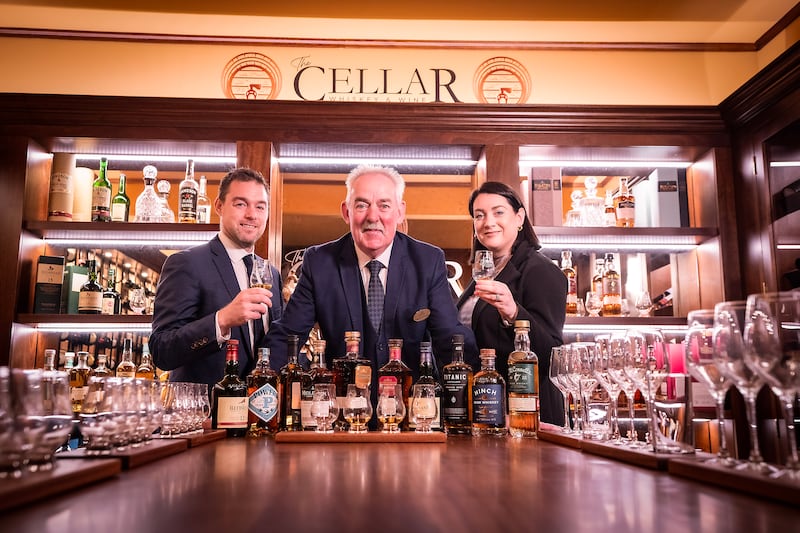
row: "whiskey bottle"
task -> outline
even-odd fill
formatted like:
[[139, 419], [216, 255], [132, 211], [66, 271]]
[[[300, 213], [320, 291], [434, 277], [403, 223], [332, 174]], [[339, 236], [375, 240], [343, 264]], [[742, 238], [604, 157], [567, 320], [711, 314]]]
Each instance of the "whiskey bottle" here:
[[602, 299], [603, 291], [603, 279], [604, 267], [605, 259], [595, 259], [595, 269], [594, 274], [592, 278], [592, 291], [599, 295]]
[[225, 374], [221, 380], [215, 384], [212, 390], [212, 429], [225, 429], [228, 437], [245, 437], [248, 427], [248, 409], [247, 386], [239, 377], [238, 340], [230, 338], [227, 342], [226, 355]]
[[256, 365], [251, 373], [246, 378], [248, 398], [248, 436], [258, 437], [276, 434], [280, 429], [280, 397], [281, 387], [278, 373], [273, 370], [270, 365], [270, 353], [269, 348], [263, 347], [258, 349], [259, 356]]
[[87, 262], [88, 271], [88, 281], [84, 283], [80, 289], [78, 303], [78, 314], [99, 314], [102, 312], [103, 298], [103, 288], [97, 282], [97, 276], [96, 263], [93, 259]]
[[199, 189], [197, 199], [197, 222], [203, 224], [207, 224], [211, 222], [211, 203], [207, 195], [207, 180], [205, 176], [201, 176], [199, 183]]
[[506, 422], [506, 387], [505, 380], [495, 369], [495, 350], [491, 348], [480, 349], [481, 370], [475, 374], [472, 389], [472, 436], [503, 436], [507, 435]]
[[437, 412], [436, 417], [431, 424], [431, 428], [435, 431], [445, 431], [441, 419], [441, 410], [443, 394], [443, 388], [439, 380], [436, 378], [434, 369], [431, 342], [423, 340], [420, 344], [420, 354], [419, 377], [416, 384], [429, 384], [434, 386], [436, 409]]
[[107, 365], [107, 353], [101, 353], [97, 355], [97, 364], [95, 368], [91, 371], [91, 377], [102, 377], [100, 378], [113, 377], [114, 373], [109, 369]]
[[83, 399], [85, 398], [89, 377], [90, 377], [91, 369], [88, 364], [89, 352], [80, 350], [77, 354], [77, 363], [73, 366], [69, 364], [69, 358], [70, 352], [67, 353], [69, 370], [68, 372], [70, 388], [70, 394], [73, 412], [76, 413], [81, 413]]
[[605, 255], [605, 262], [603, 278], [603, 299], [602, 316], [619, 316], [622, 314], [621, 301], [621, 282], [620, 275], [617, 271], [614, 262], [614, 256], [612, 252]]
[[460, 333], [453, 336], [452, 347], [453, 353], [451, 362], [443, 366], [442, 371], [443, 393], [443, 400], [442, 415], [446, 432], [450, 434], [456, 434], [467, 435], [471, 434], [470, 412], [473, 375], [473, 370], [471, 366], [464, 362], [464, 337]]
[[147, 347], [147, 343], [145, 340], [143, 347], [140, 363], [136, 369], [135, 378], [151, 379], [155, 379], [155, 369], [152, 361], [152, 357]]
[[197, 223], [197, 210], [199, 187], [194, 175], [194, 161], [188, 158], [187, 163], [185, 176], [179, 187], [179, 222], [184, 223]]
[[[370, 385], [372, 378], [372, 364], [371, 360], [360, 355], [360, 331], [346, 331], [345, 336], [346, 351], [345, 356], [333, 359], [334, 382], [336, 386], [337, 401], [340, 407], [344, 407], [348, 384], [356, 384], [362, 388]], [[347, 430], [348, 424], [344, 418], [343, 409], [340, 409], [339, 417], [334, 424], [334, 429], [338, 431]]]
[[107, 177], [107, 167], [108, 163], [107, 158], [102, 157], [97, 178], [93, 182], [92, 187], [91, 222], [111, 222], [111, 206], [112, 186]]
[[304, 376], [304, 372], [298, 361], [299, 339], [297, 335], [287, 335], [287, 348], [288, 362], [280, 370], [280, 380], [283, 386], [281, 401], [281, 413], [282, 429], [286, 431], [302, 431], [301, 406], [302, 384]]
[[301, 407], [301, 417], [304, 430], [311, 430], [316, 429], [317, 425], [316, 420], [312, 415], [313, 393], [315, 384], [334, 384], [334, 373], [327, 368], [325, 355], [326, 341], [322, 339], [315, 339], [312, 343], [312, 359], [309, 371], [307, 374], [308, 378], [303, 384]]
[[577, 274], [572, 264], [572, 251], [566, 250], [561, 252], [561, 269], [568, 281], [568, 288], [566, 302], [566, 316], [576, 316], [578, 308], [577, 301], [578, 301], [577, 286]]
[[388, 339], [389, 355], [389, 361], [378, 369], [378, 388], [386, 385], [390, 386], [398, 384], [402, 386], [403, 401], [406, 406], [406, 415], [401, 423], [401, 430], [409, 430], [409, 418], [411, 394], [411, 389], [413, 378], [410, 368], [401, 360], [403, 343], [402, 339]]
[[130, 209], [130, 200], [126, 193], [126, 176], [124, 173], [120, 173], [119, 177], [118, 192], [111, 200], [111, 221], [128, 222]]
[[131, 338], [125, 338], [123, 342], [123, 349], [120, 361], [116, 368], [116, 377], [131, 378], [136, 377], [136, 366], [133, 361], [132, 342]]
[[614, 203], [616, 218], [616, 227], [634, 227], [635, 213], [635, 198], [630, 192], [628, 186], [628, 178], [620, 178], [620, 188], [617, 194], [614, 198]]
[[121, 310], [121, 300], [119, 292], [116, 289], [116, 269], [113, 267], [109, 267], [108, 272], [108, 280], [106, 289], [103, 291], [102, 295], [101, 314], [108, 315], [118, 315]]
[[517, 320], [514, 325], [515, 329], [514, 351], [509, 354], [508, 361], [508, 390], [509, 432], [512, 437], [537, 437], [539, 425], [539, 389], [538, 356], [532, 351], [529, 335], [530, 323], [526, 320]]
[[56, 369], [55, 363], [56, 349], [45, 349], [44, 358], [43, 371], [55, 371]]
[[606, 193], [604, 209], [603, 223], [604, 227], [615, 227], [617, 223], [616, 212], [612, 191], [608, 190]]

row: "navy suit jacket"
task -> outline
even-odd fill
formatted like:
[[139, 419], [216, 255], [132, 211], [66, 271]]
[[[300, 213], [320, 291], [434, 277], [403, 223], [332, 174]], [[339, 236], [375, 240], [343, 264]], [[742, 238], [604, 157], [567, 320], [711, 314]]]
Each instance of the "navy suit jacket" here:
[[[215, 313], [230, 302], [240, 291], [230, 258], [218, 236], [206, 243], [168, 256], [161, 273], [154, 305], [153, 327], [149, 343], [154, 361], [158, 368], [170, 371], [170, 380], [214, 384], [224, 376], [225, 357], [225, 345], [221, 346], [216, 342]], [[246, 376], [254, 365], [255, 358], [250, 345], [250, 338], [247, 323], [231, 329], [231, 338], [239, 340], [240, 376]], [[274, 320], [282, 314], [281, 277], [277, 270], [272, 266], [274, 283], [270, 321]]]
[[438, 363], [448, 363], [451, 359], [452, 336], [457, 333], [465, 336], [465, 361], [478, 367], [477, 349], [472, 331], [459, 322], [448, 282], [443, 250], [398, 232], [395, 237], [389, 263], [385, 291], [383, 333], [375, 346], [365, 346], [365, 327], [372, 328], [365, 311], [366, 301], [353, 238], [349, 233], [335, 241], [308, 248], [304, 253], [300, 278], [281, 319], [274, 322], [266, 337], [266, 344], [271, 350], [272, 367], [277, 369], [286, 363], [286, 334], [297, 334], [304, 343], [315, 322], [326, 342], [326, 357], [328, 362], [345, 354], [345, 331], [362, 331], [362, 355], [371, 358], [378, 367], [388, 361], [387, 338], [403, 338], [402, 360], [411, 368], [414, 375], [418, 375], [420, 341], [431, 340]]
[[[565, 316], [567, 285], [567, 278], [553, 262], [528, 243], [522, 241], [514, 251], [511, 258], [494, 280], [507, 284], [517, 304], [518, 311], [517, 320], [529, 320], [531, 348], [537, 354], [539, 362], [540, 416], [543, 421], [556, 424], [563, 424], [563, 404], [560, 393], [549, 380], [549, 365], [552, 347], [561, 345]], [[514, 348], [514, 327], [504, 327], [497, 308], [482, 300], [478, 300], [472, 314], [472, 325], [479, 348], [496, 348], [496, 369], [508, 380], [508, 355]], [[475, 284], [473, 280], [462, 294], [457, 304], [459, 308], [473, 295]]]

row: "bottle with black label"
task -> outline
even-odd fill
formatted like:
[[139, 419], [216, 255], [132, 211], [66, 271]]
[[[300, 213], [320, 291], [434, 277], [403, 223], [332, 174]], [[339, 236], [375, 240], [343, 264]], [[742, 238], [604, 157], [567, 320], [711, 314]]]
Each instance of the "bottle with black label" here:
[[443, 366], [442, 371], [443, 397], [442, 404], [442, 416], [447, 434], [454, 434], [467, 435], [471, 434], [471, 398], [473, 379], [473, 370], [471, 366], [464, 362], [464, 337], [460, 334], [455, 334], [452, 341], [453, 353], [451, 362]]
[[434, 386], [434, 390], [436, 407], [436, 416], [429, 427], [435, 431], [443, 431], [444, 429], [442, 422], [442, 409], [443, 387], [435, 375], [432, 352], [432, 346], [430, 341], [420, 342], [420, 356], [419, 377], [416, 384], [429, 384]]
[[527, 437], [536, 438], [538, 434], [539, 422], [539, 390], [538, 357], [532, 350], [529, 336], [530, 322], [526, 320], [517, 320], [514, 325], [515, 329], [514, 351], [509, 354], [508, 361], [508, 388], [509, 432], [512, 437]]
[[88, 271], [88, 280], [80, 288], [78, 303], [78, 314], [101, 314], [103, 306], [103, 288], [97, 282], [97, 277], [96, 262], [90, 259], [87, 263]]

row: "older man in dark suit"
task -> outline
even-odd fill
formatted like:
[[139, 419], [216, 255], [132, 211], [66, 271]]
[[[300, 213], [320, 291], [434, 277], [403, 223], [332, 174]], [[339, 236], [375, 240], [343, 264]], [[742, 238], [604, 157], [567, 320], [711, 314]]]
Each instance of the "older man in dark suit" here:
[[362, 335], [361, 352], [373, 361], [373, 385], [376, 381], [378, 368], [388, 361], [388, 338], [403, 338], [402, 360], [410, 367], [415, 378], [418, 374], [420, 341], [431, 340], [437, 360], [450, 362], [452, 336], [457, 333], [465, 337], [465, 359], [475, 367], [479, 366], [473, 332], [459, 322], [451, 294], [442, 250], [397, 232], [397, 227], [405, 218], [404, 180], [394, 169], [379, 167], [358, 167], [351, 172], [346, 181], [347, 195], [341, 206], [343, 219], [350, 225], [351, 232], [337, 240], [305, 250], [299, 281], [282, 318], [274, 323], [266, 338], [266, 345], [270, 347], [275, 367], [286, 363], [286, 335], [297, 334], [303, 342], [316, 322], [327, 343], [328, 360], [345, 355], [345, 331], [359, 331]]
[[154, 306], [153, 328], [150, 345], [155, 363], [159, 368], [170, 371], [170, 380], [214, 384], [224, 375], [226, 341], [233, 338], [239, 341], [240, 376], [244, 377], [253, 367], [256, 359], [254, 349], [272, 320], [279, 318], [282, 312], [281, 279], [276, 269], [271, 266], [274, 282], [272, 290], [249, 286], [248, 260], [253, 261], [255, 243], [264, 233], [268, 216], [269, 198], [268, 185], [261, 174], [251, 169], [239, 168], [231, 171], [223, 179], [214, 206], [220, 220], [220, 233], [207, 243], [172, 255], [166, 261], [162, 270]]

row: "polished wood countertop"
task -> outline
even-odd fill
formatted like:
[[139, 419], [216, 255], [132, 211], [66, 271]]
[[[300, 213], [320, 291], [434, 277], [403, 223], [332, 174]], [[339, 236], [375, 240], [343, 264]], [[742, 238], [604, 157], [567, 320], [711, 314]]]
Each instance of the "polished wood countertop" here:
[[449, 436], [446, 443], [277, 443], [272, 439], [223, 439], [121, 473], [118, 477], [2, 513], [0, 523], [2, 531], [73, 532], [159, 532], [166, 531], [242, 533], [275, 531], [488, 532], [500, 531], [591, 532], [708, 531], [795, 531], [800, 521], [799, 508], [592, 455], [546, 441]]

